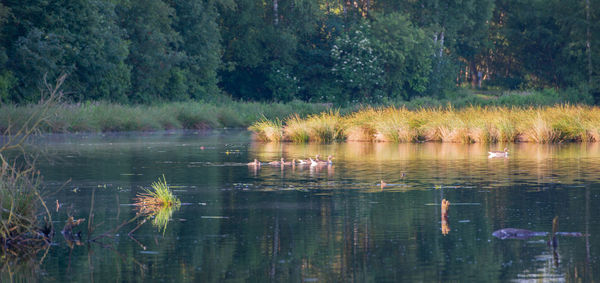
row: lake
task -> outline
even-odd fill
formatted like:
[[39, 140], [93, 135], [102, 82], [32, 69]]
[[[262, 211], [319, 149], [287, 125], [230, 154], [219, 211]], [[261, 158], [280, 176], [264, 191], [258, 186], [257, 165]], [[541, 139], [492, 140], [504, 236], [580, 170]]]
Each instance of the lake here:
[[[509, 158], [488, 158], [487, 150], [502, 150], [505, 145], [430, 143], [401, 144], [391, 143], [280, 144], [254, 142], [250, 132], [238, 130], [221, 131], [61, 135], [48, 135], [38, 139], [39, 154], [37, 165], [44, 177], [44, 197], [51, 212], [56, 234], [48, 252], [2, 276], [19, 280], [98, 282], [146, 281], [251, 282], [285, 281], [290, 282], [400, 282], [433, 281], [486, 282], [505, 281], [592, 281], [600, 279], [600, 220], [595, 216], [600, 205], [600, 143], [544, 144], [508, 144]], [[134, 197], [163, 176], [183, 205], [171, 213], [166, 226], [156, 226], [152, 217], [142, 224], [142, 218], [135, 219]], [[583, 237], [559, 237], [556, 247], [546, 244], [550, 236], [500, 240], [491, 234], [500, 228], [517, 228], [551, 233], [555, 217], [557, 231], [586, 233]], [[247, 166], [255, 157], [262, 161], [313, 157], [317, 154], [336, 157], [332, 166]], [[68, 241], [59, 233], [69, 216], [86, 220], [72, 231], [81, 231], [81, 244]], [[451, 203], [443, 214], [441, 204], [444, 199]], [[97, 237], [123, 225], [109, 237]]]

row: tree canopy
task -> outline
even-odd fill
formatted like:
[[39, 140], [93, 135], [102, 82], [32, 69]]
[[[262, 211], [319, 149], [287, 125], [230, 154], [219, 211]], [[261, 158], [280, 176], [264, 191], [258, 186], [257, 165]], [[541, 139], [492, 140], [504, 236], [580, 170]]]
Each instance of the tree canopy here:
[[44, 77], [53, 78], [62, 73], [70, 74], [65, 87], [70, 101], [103, 100], [126, 103], [152, 103], [157, 101], [216, 100], [224, 96], [242, 100], [277, 101], [285, 102], [297, 99], [314, 102], [357, 103], [377, 103], [425, 96], [440, 97], [457, 86], [509, 89], [574, 88], [600, 99], [599, 74], [595, 63], [600, 60], [599, 37], [600, 33], [598, 1], [448, 0], [403, 1], [379, 0], [336, 1], [330, 0], [60, 0], [3, 0], [0, 8], [0, 103], [27, 103], [39, 100], [39, 89]]

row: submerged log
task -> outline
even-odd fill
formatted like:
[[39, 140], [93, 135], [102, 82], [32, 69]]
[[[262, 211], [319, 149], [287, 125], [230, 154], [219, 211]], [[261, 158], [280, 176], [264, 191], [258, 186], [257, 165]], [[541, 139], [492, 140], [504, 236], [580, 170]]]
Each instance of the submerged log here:
[[[519, 239], [524, 240], [533, 237], [541, 237], [549, 235], [551, 233], [547, 232], [531, 231], [531, 230], [512, 228], [504, 228], [506, 229], [501, 229], [493, 232], [492, 235], [500, 239]], [[579, 237], [585, 236], [585, 234], [578, 232], [555, 232], [554, 235], [556, 236]]]

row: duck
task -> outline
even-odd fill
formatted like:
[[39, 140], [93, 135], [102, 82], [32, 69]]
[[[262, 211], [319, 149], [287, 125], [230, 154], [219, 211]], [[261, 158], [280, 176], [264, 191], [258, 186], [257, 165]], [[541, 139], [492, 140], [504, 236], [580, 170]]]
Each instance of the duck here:
[[489, 154], [488, 158], [499, 157], [508, 157], [508, 148], [504, 148], [504, 151], [489, 151], [488, 154]]
[[274, 161], [268, 163], [271, 165], [282, 165], [286, 162], [284, 162], [284, 158], [280, 158], [282, 159], [279, 161]]
[[332, 164], [332, 160], [334, 157], [330, 155], [329, 155], [327, 159], [327, 161], [322, 161], [317, 159], [318, 164], [325, 165], [330, 165]]
[[255, 161], [247, 163], [248, 166], [259, 166], [262, 164], [256, 159], [253, 160]]

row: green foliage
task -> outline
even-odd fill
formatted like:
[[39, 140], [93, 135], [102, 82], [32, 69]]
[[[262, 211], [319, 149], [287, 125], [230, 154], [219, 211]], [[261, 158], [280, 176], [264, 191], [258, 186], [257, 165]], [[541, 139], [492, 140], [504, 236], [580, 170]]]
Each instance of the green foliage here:
[[0, 74], [0, 103], [5, 103], [9, 101], [9, 95], [12, 90], [15, 86], [17, 82], [16, 78], [15, 77], [12, 73], [11, 71], [6, 71], [6, 70]]
[[[177, 19], [174, 23], [174, 28], [181, 36], [182, 40], [181, 49], [186, 55], [185, 59], [180, 65], [178, 73], [178, 77], [172, 79], [176, 79], [179, 83], [179, 87], [176, 91], [177, 95], [171, 95], [170, 99], [179, 100], [183, 99], [184, 97], [208, 99], [212, 98], [220, 93], [217, 86], [218, 80], [217, 71], [221, 66], [221, 54], [222, 50], [220, 44], [221, 37], [217, 20], [218, 15], [214, 1], [200, 1], [174, 0], [172, 4], [177, 15]], [[172, 88], [168, 93], [173, 94]]]
[[[449, 99], [444, 95], [470, 83], [471, 88], [478, 88], [478, 73], [482, 75], [482, 87], [514, 90], [556, 88], [564, 100], [592, 103], [590, 92], [598, 97], [599, 78], [596, 65], [600, 56], [599, 42], [600, 26], [594, 23], [600, 12], [593, 4], [588, 9], [583, 1], [518, 1], [467, 0], [461, 1], [360, 1], [351, 5], [347, 2], [304, 0], [288, 1], [212, 0], [59, 0], [55, 1], [37, 0], [22, 1], [8, 0], [0, 3], [0, 98], [3, 102], [28, 103], [38, 101], [44, 76], [50, 81], [63, 72], [71, 74], [65, 85], [65, 97], [70, 102], [101, 101], [154, 104], [169, 101], [203, 100], [215, 103], [231, 97], [244, 101], [265, 101], [288, 102], [296, 99], [315, 102], [333, 102], [339, 105], [362, 103], [381, 104], [431, 97], [433, 101]], [[235, 123], [245, 123], [246, 117]]]
[[377, 16], [373, 24], [372, 33], [372, 39], [375, 50], [383, 62], [384, 76], [384, 88], [388, 97], [401, 97], [404, 99], [409, 99], [414, 96], [424, 93], [428, 85], [432, 66], [431, 59], [431, 55], [433, 51], [431, 41], [425, 35], [425, 31], [421, 29], [413, 27], [412, 23], [404, 15], [397, 13], [392, 13], [384, 15]]
[[382, 61], [375, 52], [373, 42], [370, 38], [370, 33], [371, 27], [368, 23], [364, 22], [337, 38], [331, 50], [331, 56], [334, 62], [332, 71], [336, 76], [336, 80], [339, 86], [342, 90], [342, 96], [338, 102], [346, 101], [355, 102], [378, 102], [382, 100], [383, 96], [382, 88], [384, 83], [384, 69], [382, 65]]
[[282, 102], [288, 102], [292, 100], [297, 96], [299, 89], [299, 82], [297, 77], [293, 75], [289, 69], [285, 66], [273, 65], [270, 71], [267, 76], [267, 80], [264, 84], [272, 91], [274, 100]]
[[166, 99], [170, 96], [168, 85], [173, 74], [172, 69], [183, 60], [183, 54], [174, 48], [182, 41], [179, 35], [171, 25], [175, 16], [175, 10], [162, 0], [145, 0], [143, 1], [131, 1], [129, 6], [121, 14], [125, 19], [123, 28], [128, 31], [128, 36], [130, 40], [130, 52], [126, 61], [132, 68], [132, 95], [129, 99], [136, 102], [149, 102], [154, 99]]

